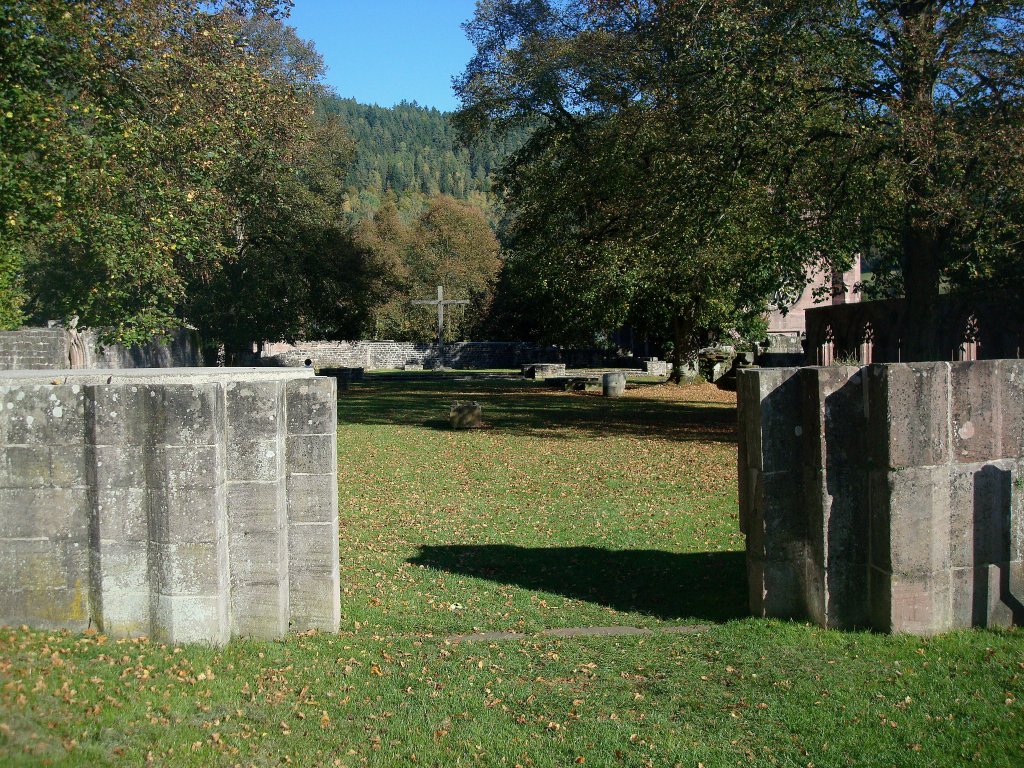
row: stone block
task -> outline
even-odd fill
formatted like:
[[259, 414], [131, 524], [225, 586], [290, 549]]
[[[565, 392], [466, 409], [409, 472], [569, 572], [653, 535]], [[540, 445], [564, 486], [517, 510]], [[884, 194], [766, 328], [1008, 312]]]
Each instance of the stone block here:
[[1019, 359], [1013, 360], [997, 360], [1000, 373], [998, 377], [1001, 431], [1002, 436], [1001, 457], [1024, 459], [1024, 360]]
[[105, 542], [101, 541], [94, 555], [92, 574], [94, 594], [94, 606], [98, 609], [96, 617], [100, 630], [113, 636], [125, 636], [149, 634], [150, 624], [150, 570], [148, 546], [135, 542]]
[[292, 475], [288, 478], [287, 493], [288, 520], [298, 523], [329, 523], [338, 519], [338, 505], [337, 474], [327, 475]]
[[89, 565], [88, 547], [85, 543], [74, 541], [52, 541], [38, 538], [0, 541], [0, 593], [13, 595], [6, 601], [12, 610], [17, 609], [19, 614], [2, 616], [5, 624], [25, 623], [36, 627], [82, 629], [88, 625]]
[[1024, 562], [1014, 561], [963, 568], [956, 568], [951, 571], [951, 595], [954, 627], [968, 628], [973, 626], [992, 627], [1024, 626]]
[[48, 488], [0, 489], [0, 538], [43, 538], [55, 541], [72, 540], [87, 545], [91, 503], [87, 488]]
[[250, 440], [263, 439], [275, 439], [284, 429], [285, 386], [280, 381], [255, 381], [251, 382], [229, 382], [225, 387], [227, 415], [227, 438], [230, 445], [240, 438]]
[[99, 540], [107, 540], [140, 543], [148, 542], [150, 535], [149, 512], [149, 492], [144, 488], [130, 488], [114, 486], [95, 488], [95, 503], [92, 526]]
[[151, 491], [149, 500], [150, 518], [150, 533], [155, 542], [167, 544], [193, 544], [217, 542], [224, 537], [226, 530], [226, 495], [223, 487], [209, 488], [182, 488], [174, 486]]
[[322, 573], [337, 570], [337, 556], [339, 549], [337, 521], [330, 523], [288, 523], [288, 544], [289, 572], [293, 575], [299, 571]]
[[90, 441], [96, 446], [147, 446], [162, 442], [162, 435], [152, 433], [159, 431], [159, 425], [151, 423], [160, 419], [161, 398], [158, 403], [159, 388], [150, 386], [118, 384], [92, 385], [87, 387], [89, 396], [87, 400], [86, 416], [91, 434]]
[[1011, 507], [1009, 527], [1009, 559], [1013, 561], [1024, 560], [1024, 461], [1019, 460], [1014, 464], [1011, 477]]
[[478, 428], [482, 426], [482, 408], [478, 402], [453, 402], [449, 411], [449, 421], [452, 429], [463, 429]]
[[340, 626], [340, 588], [337, 574], [306, 572], [290, 573], [289, 590], [289, 619], [293, 630], [301, 631], [316, 629], [326, 632], [336, 633]]
[[8, 445], [0, 453], [0, 488], [14, 489], [43, 488], [51, 485], [50, 448], [45, 445]]
[[753, 504], [753, 495], [751, 490], [760, 471], [749, 467], [749, 456], [745, 437], [742, 433], [738, 436], [737, 473], [738, 499], [738, 521], [740, 531], [745, 537], [748, 533], [748, 520], [751, 515]]
[[1009, 561], [1018, 557], [1021, 550], [1012, 551], [1014, 540], [1019, 546], [1020, 538], [1014, 536], [1014, 518], [1012, 514], [1014, 461], [1003, 461], [984, 464], [952, 465], [950, 475], [950, 565], [958, 568]]
[[920, 635], [934, 635], [953, 628], [953, 620], [950, 589], [950, 572], [946, 570], [938, 573], [903, 576], [890, 574], [888, 589], [890, 598], [888, 627], [875, 623], [876, 628], [895, 633], [906, 633]]
[[900, 577], [922, 576], [948, 570], [950, 566], [950, 470], [948, 466], [906, 469], [888, 472], [883, 480], [877, 475], [873, 477], [871, 497], [871, 565]]
[[804, 618], [808, 612], [803, 587], [805, 581], [803, 572], [804, 566], [802, 559], [781, 561], [763, 560], [747, 556], [747, 565], [750, 612], [754, 616], [780, 618]]
[[289, 628], [286, 584], [281, 589], [268, 586], [248, 584], [232, 592], [231, 599], [232, 620], [231, 625], [232, 636], [252, 637], [265, 640], [282, 639], [287, 633]]
[[951, 409], [950, 413], [953, 460], [962, 463], [984, 461], [1002, 456], [1002, 420], [999, 399], [1002, 389], [999, 382], [1001, 371], [996, 361], [976, 361], [972, 362], [951, 363], [950, 367]]
[[757, 558], [771, 560], [785, 560], [803, 557], [808, 531], [803, 489], [799, 474], [792, 472], [763, 473], [757, 470], [751, 470], [752, 484], [751, 510], [747, 520], [747, 553]]
[[337, 396], [336, 379], [329, 377], [288, 380], [286, 392], [287, 430], [289, 435], [310, 435], [336, 433], [337, 415]]
[[865, 626], [869, 621], [868, 593], [866, 588], [868, 560], [868, 500], [865, 473], [857, 468], [843, 467], [817, 471], [809, 467], [804, 470], [804, 490], [807, 515], [807, 593], [812, 619], [823, 626], [841, 628]]
[[4, 398], [4, 415], [0, 422], [0, 437], [9, 445], [75, 444], [84, 442], [85, 424], [85, 399], [81, 386], [26, 384], [9, 388]]
[[225, 413], [222, 385], [215, 382], [197, 383], [149, 385], [143, 388], [155, 393], [154, 403], [159, 403], [159, 419], [154, 423], [162, 423], [162, 438], [158, 441], [171, 446], [186, 446], [215, 445], [223, 440]]
[[328, 434], [301, 434], [289, 435], [287, 441], [287, 463], [289, 477], [293, 474], [334, 474], [337, 470], [337, 456], [336, 433]]
[[566, 376], [566, 365], [563, 363], [531, 363], [522, 365], [522, 376], [527, 379], [544, 380], [548, 378]]
[[220, 445], [168, 445], [149, 448], [145, 459], [148, 471], [147, 486], [154, 488], [197, 489], [212, 488], [224, 482], [224, 466]]
[[602, 396], [614, 398], [622, 397], [626, 389], [626, 374], [622, 372], [611, 372], [602, 374]]
[[240, 482], [227, 484], [227, 502], [229, 534], [274, 531], [281, 529], [287, 522], [286, 501], [286, 490], [283, 481], [273, 483], [253, 482]]
[[138, 447], [123, 445], [99, 445], [93, 447], [95, 481], [97, 488], [145, 488], [147, 483], [147, 456], [141, 453]]
[[288, 533], [289, 559], [289, 615], [293, 628], [304, 629], [314, 628], [336, 632], [340, 624], [340, 580], [338, 560], [338, 527], [335, 523], [313, 524], [290, 524]]
[[804, 465], [819, 468], [848, 468], [863, 465], [865, 457], [865, 437], [867, 422], [865, 407], [864, 376], [858, 368], [849, 365], [799, 369], [799, 379], [802, 401], [801, 424], [802, 428]]
[[226, 594], [202, 596], [167, 595], [157, 594], [154, 601], [153, 622], [153, 637], [155, 641], [171, 644], [199, 643], [217, 645], [225, 644], [229, 640], [230, 629]]
[[260, 531], [239, 533], [232, 530], [230, 553], [230, 575], [233, 587], [244, 585], [286, 584], [288, 573], [288, 545], [287, 528], [278, 530]]
[[102, 613], [94, 617], [101, 632], [113, 637], [128, 637], [149, 636], [152, 631], [151, 605], [152, 597], [148, 587], [144, 592], [123, 593], [103, 604]]
[[948, 425], [950, 398], [949, 363], [913, 363], [894, 365], [873, 365], [868, 367], [868, 411], [869, 456], [873, 467], [897, 469], [945, 464], [950, 458], [950, 438]]
[[153, 544], [151, 548], [150, 575], [161, 595], [184, 595], [199, 596], [216, 594], [220, 589], [227, 576], [227, 549], [212, 543], [190, 543], [186, 544]]
[[284, 439], [277, 437], [253, 440], [236, 436], [234, 440], [229, 440], [227, 448], [227, 478], [232, 481], [248, 481], [271, 482], [278, 481], [283, 477], [285, 462]]
[[802, 464], [802, 439], [800, 382], [796, 376], [797, 368], [784, 369], [750, 369], [739, 371], [737, 376], [738, 388], [743, 388], [739, 397], [741, 438], [745, 433], [750, 466], [767, 473], [799, 468]]
[[286, 528], [275, 531], [239, 533], [232, 529], [231, 551], [231, 617], [233, 634], [271, 639], [283, 636], [288, 630], [289, 589]]
[[55, 487], [63, 488], [88, 487], [92, 484], [92, 477], [95, 460], [93, 448], [87, 445], [77, 444], [70, 445], [54, 445], [50, 447], [50, 464], [51, 484]]

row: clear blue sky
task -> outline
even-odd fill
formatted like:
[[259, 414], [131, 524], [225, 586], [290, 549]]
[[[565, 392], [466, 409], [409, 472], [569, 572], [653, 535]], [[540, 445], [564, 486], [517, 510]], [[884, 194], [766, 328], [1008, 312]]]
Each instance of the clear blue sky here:
[[451, 78], [462, 72], [474, 51], [459, 25], [473, 16], [476, 0], [296, 0], [288, 24], [296, 28], [300, 37], [313, 41], [328, 67], [326, 80], [341, 97], [353, 97], [360, 102], [390, 106], [404, 99], [449, 112], [458, 106], [451, 88]]

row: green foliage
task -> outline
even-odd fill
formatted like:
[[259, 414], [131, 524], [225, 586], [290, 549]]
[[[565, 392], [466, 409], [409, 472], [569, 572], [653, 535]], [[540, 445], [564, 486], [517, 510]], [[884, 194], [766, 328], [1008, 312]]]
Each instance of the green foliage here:
[[517, 293], [510, 302], [553, 340], [576, 339], [629, 322], [639, 330], [671, 340], [678, 359], [727, 332], [750, 327], [768, 306], [768, 298], [786, 284], [802, 279], [802, 266], [814, 251], [798, 225], [803, 210], [783, 197], [773, 164], [795, 111], [808, 107], [777, 86], [793, 76], [797, 63], [765, 53], [764, 37], [799, 37], [800, 9], [783, 7], [745, 16], [734, 4], [496, 2], [481, 4], [467, 30], [478, 52], [457, 85], [464, 106], [457, 119], [467, 132], [540, 120], [541, 125], [503, 171], [509, 220], [509, 268], [505, 284]]
[[[803, 281], [806, 266], [819, 260], [842, 269], [856, 253], [872, 257], [876, 289], [906, 293], [919, 327], [928, 330], [940, 283], [966, 287], [1018, 286], [1024, 257], [1019, 235], [1023, 222], [1024, 5], [1014, 2], [769, 2], [734, 0], [701, 4], [622, 0], [493, 0], [480, 4], [467, 29], [477, 53], [456, 85], [464, 106], [456, 119], [468, 134], [535, 121], [541, 126], [506, 168], [511, 241], [510, 268], [540, 276], [538, 287], [509, 276], [509, 285], [526, 292], [517, 301], [545, 313], [558, 302], [572, 301], [583, 314], [568, 318], [583, 330], [626, 319], [651, 331], [671, 327], [676, 349], [686, 349], [717, 330], [746, 324], [768, 305], [768, 297]], [[554, 334], [577, 330], [563, 321], [570, 312], [558, 306], [545, 324]], [[928, 338], [914, 339], [915, 355], [927, 354]]]
[[508, 155], [522, 144], [526, 132], [519, 129], [499, 138], [484, 136], [467, 147], [459, 143], [456, 131], [448, 114], [405, 102], [391, 108], [360, 104], [350, 99], [328, 97], [321, 100], [319, 108], [327, 114], [336, 115], [356, 144], [356, 155], [347, 178], [349, 188], [347, 209], [356, 220], [369, 217], [388, 200], [407, 201], [419, 213], [430, 197], [440, 194], [471, 202], [489, 212], [493, 205], [492, 175]]
[[872, 292], [877, 295], [906, 295], [914, 327], [905, 342], [908, 359], [935, 359], [936, 298], [940, 290], [986, 293], [996, 288], [1019, 292], [1024, 264], [1020, 233], [1024, 225], [1024, 3], [1003, 1], [906, 3], [893, 1], [836, 3], [837, 13], [815, 31], [819, 49], [830, 53], [815, 60], [813, 66], [833, 78], [833, 87], [825, 96], [844, 119], [827, 137], [808, 132], [809, 157], [816, 158], [803, 173], [802, 186], [818, 204], [812, 208], [818, 228], [832, 226], [835, 221], [860, 222], [863, 227], [847, 232], [849, 245], [870, 256], [873, 270]]
[[341, 213], [344, 176], [352, 149], [337, 123], [314, 116], [321, 58], [278, 19], [289, 3], [185, 0], [163, 3], [98, 0], [70, 4], [53, 0], [18, 0], [6, 6], [5, 35], [16, 44], [5, 49], [3, 93], [16, 95], [4, 133], [0, 203], [7, 247], [22, 265], [26, 312], [38, 320], [78, 315], [83, 325], [105, 329], [106, 337], [130, 343], [185, 324], [196, 325], [207, 339], [237, 345], [260, 337], [293, 338], [339, 323], [333, 308], [355, 293], [340, 275], [320, 283], [317, 273], [342, 270], [352, 248], [336, 223]]
[[478, 331], [491, 303], [494, 282], [500, 267], [498, 242], [482, 211], [470, 203], [440, 195], [431, 198], [426, 207], [411, 224], [404, 224], [395, 203], [388, 202], [370, 218], [357, 225], [355, 238], [357, 247], [364, 253], [367, 268], [375, 277], [374, 284], [368, 287], [372, 307], [369, 327], [374, 338], [425, 341], [436, 339], [436, 312], [430, 307], [411, 305], [412, 300], [435, 298], [435, 286], [442, 286], [448, 299], [469, 299], [469, 307], [450, 307], [445, 310], [446, 339], [469, 339]]

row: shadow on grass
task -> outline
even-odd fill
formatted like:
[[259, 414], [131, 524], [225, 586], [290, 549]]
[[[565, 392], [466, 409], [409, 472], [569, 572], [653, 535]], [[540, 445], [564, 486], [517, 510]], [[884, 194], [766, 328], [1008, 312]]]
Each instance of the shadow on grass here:
[[507, 545], [425, 545], [409, 563], [449, 572], [561, 595], [610, 607], [623, 612], [637, 612], [665, 620], [692, 619], [720, 622], [748, 615], [744, 555], [738, 552], [673, 553], [655, 550], [611, 550], [593, 547], [529, 548]]
[[658, 437], [683, 441], [736, 442], [736, 408], [719, 404], [684, 403], [640, 398], [612, 399], [555, 393], [530, 383], [479, 380], [470, 382], [448, 381], [412, 382], [377, 382], [352, 389], [339, 398], [339, 421], [344, 424], [367, 424], [416, 426], [432, 429], [448, 429], [447, 414], [452, 400], [475, 400], [482, 403], [484, 426], [512, 434], [566, 437], [579, 432], [592, 436], [620, 435]]

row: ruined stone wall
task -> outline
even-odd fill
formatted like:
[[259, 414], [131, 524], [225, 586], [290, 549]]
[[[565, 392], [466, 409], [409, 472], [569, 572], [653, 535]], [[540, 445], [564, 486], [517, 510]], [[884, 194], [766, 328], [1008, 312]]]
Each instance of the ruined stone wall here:
[[122, 345], [99, 345], [95, 331], [85, 331], [82, 335], [87, 354], [86, 368], [109, 369], [203, 367], [202, 347], [198, 332], [187, 329], [179, 329], [162, 340], [155, 339], [145, 344], [126, 347]]
[[1024, 618], [1024, 360], [993, 360], [957, 363], [881, 364], [861, 368], [840, 366], [793, 369], [750, 369], [739, 372], [739, 478], [741, 527], [746, 536], [751, 610], [755, 615], [806, 618], [828, 627], [870, 626], [883, 631], [929, 634], [958, 627], [1021, 625]]
[[0, 370], [33, 369], [60, 369], [69, 367], [68, 346], [64, 328], [54, 328], [27, 328], [15, 331], [0, 331]]
[[112, 636], [148, 635], [167, 642], [225, 642], [234, 634], [276, 639], [292, 629], [319, 628], [336, 632], [340, 618], [336, 460], [336, 393], [334, 379], [315, 377], [308, 371], [269, 371], [265, 369], [175, 370], [17, 373], [0, 378], [0, 623], [81, 629], [91, 625]]
[[[295, 345], [285, 344], [268, 344], [263, 353], [263, 364], [283, 366], [301, 366], [310, 358], [317, 369], [328, 367], [359, 367], [369, 370], [401, 369], [407, 364], [421, 365], [428, 368], [442, 364], [436, 344], [387, 341], [356, 341], [352, 342], [302, 342]], [[445, 344], [443, 366], [458, 369], [519, 368], [523, 363], [540, 362], [564, 362], [576, 366], [587, 367], [600, 364], [602, 355], [592, 350], [563, 350], [556, 347], [523, 342], [454, 342]]]
[[[179, 329], [161, 342], [155, 339], [146, 344], [127, 347], [120, 345], [99, 345], [97, 332], [88, 329], [81, 333], [84, 356], [83, 369], [163, 368], [199, 366], [203, 364], [200, 341], [195, 331]], [[0, 370], [62, 370], [71, 367], [70, 346], [71, 339], [68, 330], [61, 326], [44, 328], [24, 328], [19, 330], [0, 332]]]
[[[807, 309], [806, 317], [805, 365], [828, 365], [839, 360], [856, 360], [862, 364], [902, 362], [907, 358], [904, 339], [908, 336], [909, 321], [905, 299], [888, 299]], [[1017, 297], [997, 296], [986, 300], [942, 294], [938, 299], [938, 321], [936, 336], [939, 346], [938, 359], [952, 361], [964, 361], [998, 359], [1019, 359], [1024, 357], [1024, 309]]]

